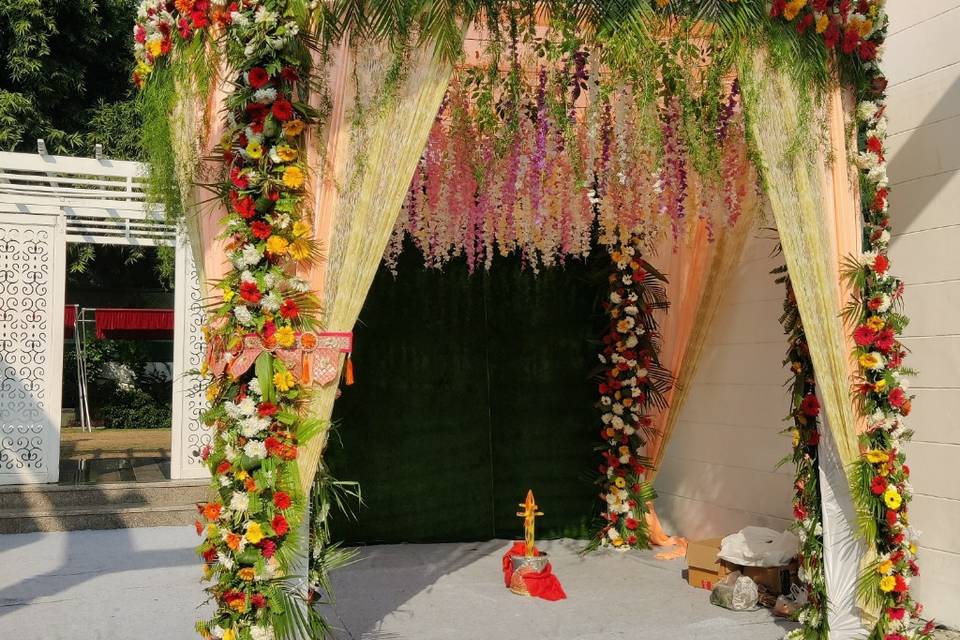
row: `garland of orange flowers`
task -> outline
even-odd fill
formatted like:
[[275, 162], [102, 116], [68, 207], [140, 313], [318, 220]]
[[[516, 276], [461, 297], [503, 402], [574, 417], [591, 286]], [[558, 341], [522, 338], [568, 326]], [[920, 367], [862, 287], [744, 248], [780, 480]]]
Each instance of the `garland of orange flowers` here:
[[[298, 447], [322, 427], [317, 421], [303, 419], [299, 413], [310, 381], [304, 369], [274, 354], [278, 350], [308, 350], [315, 345], [314, 314], [318, 304], [307, 283], [295, 275], [298, 266], [316, 259], [317, 247], [302, 209], [306, 172], [302, 155], [303, 129], [315, 119], [315, 113], [295, 99], [297, 90], [310, 70], [297, 43], [298, 25], [284, 0], [243, 0], [231, 3], [182, 0], [171, 2], [148, 0], [141, 5], [135, 35], [137, 66], [133, 80], [141, 87], [150, 81], [153, 71], [178, 46], [204, 34], [212, 24], [222, 31], [234, 89], [227, 99], [225, 134], [219, 147], [225, 174], [218, 191], [226, 209], [222, 235], [231, 269], [217, 285], [223, 296], [203, 330], [208, 342], [208, 359], [203, 368], [210, 407], [201, 418], [215, 430], [213, 444], [201, 453], [212, 474], [215, 499], [198, 506], [197, 532], [205, 538], [198, 548], [216, 610], [211, 618], [196, 623], [201, 637], [219, 640], [271, 640], [291, 611], [291, 590], [283, 581], [297, 545], [295, 535], [306, 507], [297, 472]], [[250, 347], [258, 350], [255, 358], [241, 359]]]

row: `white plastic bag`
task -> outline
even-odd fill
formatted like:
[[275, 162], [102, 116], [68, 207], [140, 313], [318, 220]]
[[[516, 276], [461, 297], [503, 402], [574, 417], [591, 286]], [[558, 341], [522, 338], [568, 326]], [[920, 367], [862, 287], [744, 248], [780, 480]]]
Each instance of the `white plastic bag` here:
[[738, 570], [728, 575], [712, 589], [710, 599], [712, 604], [736, 611], [752, 611], [758, 609], [759, 592], [756, 584], [750, 577], [742, 576]]
[[799, 547], [799, 538], [790, 531], [778, 532], [768, 528], [751, 526], [743, 529], [739, 532], [723, 538], [718, 556], [724, 560], [743, 566], [762, 567], [770, 567], [787, 565], [797, 554]]

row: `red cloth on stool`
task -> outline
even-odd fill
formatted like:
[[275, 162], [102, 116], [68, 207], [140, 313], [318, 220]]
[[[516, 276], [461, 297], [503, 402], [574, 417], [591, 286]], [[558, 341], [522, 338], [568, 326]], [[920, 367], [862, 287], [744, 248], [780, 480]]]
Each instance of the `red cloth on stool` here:
[[[552, 565], [548, 562], [543, 571], [526, 573], [521, 576], [530, 595], [552, 601], [565, 599], [566, 595], [558, 579], [552, 572]], [[505, 586], [509, 588], [513, 574], [511, 556], [523, 556], [525, 552], [525, 542], [515, 542], [502, 558], [502, 565], [504, 576]]]

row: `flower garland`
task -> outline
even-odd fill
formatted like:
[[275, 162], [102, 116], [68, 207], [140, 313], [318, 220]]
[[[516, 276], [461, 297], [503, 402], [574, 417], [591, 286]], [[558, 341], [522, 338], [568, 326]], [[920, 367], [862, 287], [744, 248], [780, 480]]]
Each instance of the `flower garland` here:
[[853, 329], [857, 367], [857, 413], [866, 420], [869, 429], [859, 438], [862, 456], [853, 472], [852, 495], [860, 513], [862, 533], [880, 557], [860, 578], [859, 591], [882, 612], [869, 640], [909, 640], [929, 637], [934, 624], [918, 625], [922, 607], [910, 594], [911, 579], [918, 575], [916, 533], [909, 525], [908, 506], [912, 493], [903, 445], [913, 435], [902, 420], [912, 411], [907, 376], [913, 373], [902, 365], [906, 352], [898, 338], [908, 321], [901, 312], [903, 282], [891, 275], [888, 254], [890, 227], [885, 150], [886, 129], [885, 94], [887, 82], [878, 64], [889, 21], [881, 0], [774, 0], [770, 15], [794, 22], [799, 33], [815, 32], [848, 68], [858, 72], [856, 119], [858, 151], [855, 160], [860, 170], [861, 201], [864, 224], [864, 253], [848, 262], [844, 274], [855, 294], [844, 315]]
[[316, 114], [296, 99], [297, 90], [310, 70], [296, 37], [300, 29], [286, 0], [243, 0], [228, 4], [204, 0], [144, 1], [134, 31], [137, 66], [133, 80], [142, 88], [156, 67], [170, 52], [212, 24], [222, 30], [234, 88], [226, 102], [226, 130], [219, 147], [225, 176], [218, 190], [226, 209], [223, 234], [231, 270], [218, 284], [223, 299], [204, 328], [209, 354], [201, 373], [207, 377], [210, 407], [201, 418], [215, 430], [213, 445], [201, 453], [211, 471], [216, 498], [198, 506], [197, 533], [206, 536], [197, 549], [204, 561], [204, 577], [213, 583], [207, 590], [217, 606], [212, 618], [196, 623], [201, 637], [219, 640], [269, 640], [291, 628], [291, 618], [314, 630], [322, 626], [310, 608], [304, 615], [293, 601], [297, 591], [283, 581], [297, 548], [296, 534], [306, 506], [297, 471], [298, 447], [324, 427], [319, 421], [301, 418], [300, 409], [308, 393], [309, 374], [287, 355], [297, 349], [310, 350], [316, 343], [314, 314], [318, 306], [307, 282], [295, 276], [298, 267], [317, 259], [318, 250], [302, 208], [306, 170], [302, 157], [303, 131]]
[[[755, 172], [747, 154], [738, 86], [734, 83], [723, 92], [715, 135], [710, 138], [716, 150], [716, 170], [704, 170], [683, 136], [691, 128], [675, 95], [661, 105], [642, 104], [632, 97], [633, 87], [604, 78], [591, 71], [588, 51], [579, 50], [556, 63], [536, 56], [527, 61], [538, 69], [534, 82], [508, 76], [477, 80], [475, 69], [457, 70], [410, 186], [385, 256], [385, 263], [394, 270], [406, 236], [411, 239], [430, 267], [440, 268], [455, 256], [465, 256], [469, 269], [490, 268], [494, 254], [518, 253], [531, 269], [562, 264], [567, 256], [587, 256], [595, 239], [609, 248], [638, 234], [648, 240], [648, 248], [665, 236], [679, 244], [698, 223], [705, 222], [709, 230], [736, 222], [748, 191], [756, 188]], [[495, 113], [488, 114], [490, 102], [498, 105]]]
[[656, 497], [653, 487], [644, 480], [648, 463], [642, 448], [656, 432], [650, 413], [666, 406], [665, 396], [672, 384], [672, 376], [659, 362], [660, 338], [654, 312], [669, 308], [664, 285], [666, 279], [640, 256], [645, 240], [636, 235], [627, 242], [618, 244], [610, 250], [611, 270], [609, 277], [609, 295], [603, 305], [610, 322], [599, 358], [601, 365], [600, 397], [602, 454], [604, 461], [600, 466], [597, 484], [603, 489], [599, 496], [604, 505], [601, 515], [603, 524], [592, 545], [620, 550], [649, 548], [649, 533], [646, 520], [647, 504]]
[[786, 460], [792, 461], [796, 469], [793, 504], [794, 522], [793, 527], [800, 541], [798, 577], [806, 588], [806, 602], [797, 613], [796, 618], [804, 627], [788, 634], [787, 640], [827, 640], [829, 629], [827, 615], [827, 597], [823, 558], [823, 531], [818, 459], [820, 405], [816, 395], [815, 373], [795, 296], [786, 267], [782, 266], [772, 272], [779, 275], [776, 282], [785, 284], [786, 294], [783, 313], [780, 319], [789, 344], [784, 365], [788, 365], [792, 374], [790, 420], [794, 424], [787, 430], [791, 436], [793, 452]]

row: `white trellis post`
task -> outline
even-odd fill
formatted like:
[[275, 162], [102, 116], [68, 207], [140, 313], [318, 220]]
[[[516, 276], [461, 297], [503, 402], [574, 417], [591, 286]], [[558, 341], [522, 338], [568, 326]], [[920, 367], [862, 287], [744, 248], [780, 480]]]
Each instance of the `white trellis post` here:
[[0, 344], [0, 484], [14, 484], [56, 482], [59, 477], [59, 452], [60, 438], [64, 312], [65, 250], [66, 243], [65, 220], [58, 208], [35, 209], [30, 216], [23, 216], [16, 207], [0, 202]]
[[209, 473], [200, 457], [201, 448], [211, 443], [211, 431], [198, 419], [206, 404], [201, 378], [196, 373], [200, 368], [204, 352], [204, 344], [201, 328], [205, 319], [199, 276], [188, 239], [184, 233], [178, 233], [176, 244], [176, 263], [174, 317], [173, 406], [171, 464], [171, 479], [187, 479], [208, 477]]

